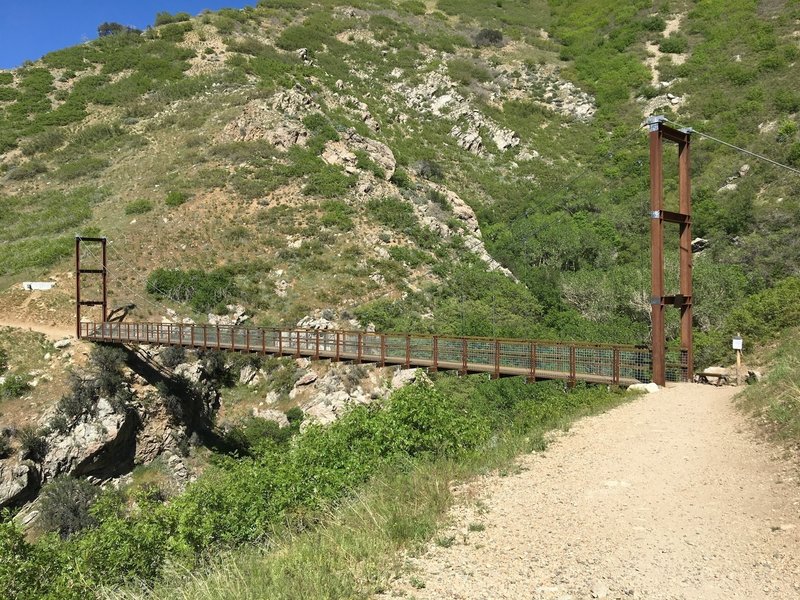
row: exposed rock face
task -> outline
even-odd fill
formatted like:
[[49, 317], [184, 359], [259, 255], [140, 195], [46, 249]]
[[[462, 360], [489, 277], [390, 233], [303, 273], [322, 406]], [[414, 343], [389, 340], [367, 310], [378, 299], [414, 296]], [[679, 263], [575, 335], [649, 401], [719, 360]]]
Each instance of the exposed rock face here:
[[301, 118], [310, 112], [320, 110], [319, 106], [301, 86], [296, 87], [276, 94], [271, 100], [257, 99], [246, 104], [240, 116], [228, 124], [223, 131], [223, 137], [228, 140], [249, 141], [265, 139], [279, 149], [286, 150], [292, 146], [305, 144], [310, 134], [301, 122]]
[[0, 461], [0, 508], [18, 506], [34, 498], [40, 486], [40, 477], [35, 465], [29, 461], [18, 462], [11, 460]]
[[[464, 226], [464, 241], [467, 248], [485, 262], [489, 271], [498, 271], [515, 281], [518, 281], [515, 276], [492, 257], [484, 246], [478, 220], [473, 210], [464, 200], [444, 186], [429, 182], [429, 186], [444, 196], [449, 207], [453, 214]], [[432, 214], [434, 210], [431, 202], [426, 205], [414, 205], [414, 209], [420, 222], [444, 238], [449, 238], [454, 233], [447, 224]]]
[[254, 408], [252, 411], [252, 417], [272, 421], [277, 423], [280, 428], [289, 427], [290, 424], [288, 419], [284, 413], [278, 410], [268, 409], [260, 409]]
[[48, 452], [42, 464], [42, 480], [46, 482], [63, 473], [68, 473], [74, 476], [85, 475], [93, 475], [100, 478], [106, 478], [126, 472], [132, 467], [135, 450], [134, 440], [136, 431], [137, 417], [135, 412], [126, 410], [116, 411], [107, 399], [102, 398], [98, 401], [96, 417], [85, 418], [64, 436], [54, 433], [48, 436]]
[[383, 170], [384, 178], [388, 181], [394, 173], [396, 168], [396, 161], [390, 148], [381, 142], [361, 136], [354, 129], [349, 129], [341, 135], [340, 141], [328, 141], [321, 157], [329, 164], [342, 166], [347, 173], [358, 173], [356, 151], [359, 150], [365, 152], [371, 160]]

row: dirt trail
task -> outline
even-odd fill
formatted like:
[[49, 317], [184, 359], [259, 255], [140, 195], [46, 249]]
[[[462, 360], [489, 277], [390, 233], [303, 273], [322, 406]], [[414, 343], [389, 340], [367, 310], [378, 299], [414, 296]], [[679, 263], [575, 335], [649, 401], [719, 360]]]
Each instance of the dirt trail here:
[[505, 477], [488, 477], [470, 485], [480, 499], [476, 505], [453, 510], [453, 526], [442, 532], [422, 557], [409, 560], [411, 569], [387, 596], [404, 595], [421, 599], [543, 599], [635, 598], [653, 600], [800, 599], [800, 493], [796, 469], [780, 458], [780, 450], [756, 440], [751, 426], [730, 402], [737, 389], [681, 384], [576, 424], [571, 431], [558, 438], [546, 452], [521, 458], [519, 473]]
[[52, 341], [56, 341], [68, 337], [75, 337], [75, 326], [51, 326], [40, 323], [32, 322], [25, 322], [12, 319], [0, 318], [0, 327], [9, 327], [19, 329], [36, 331], [43, 334]]

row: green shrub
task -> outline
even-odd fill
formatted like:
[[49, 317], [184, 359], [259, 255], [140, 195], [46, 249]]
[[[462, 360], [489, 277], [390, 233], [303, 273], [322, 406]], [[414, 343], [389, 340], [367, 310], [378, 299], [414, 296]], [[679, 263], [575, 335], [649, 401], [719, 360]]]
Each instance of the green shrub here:
[[659, 50], [664, 53], [679, 54], [686, 52], [688, 49], [688, 41], [686, 37], [678, 34], [671, 34], [673, 35], [663, 38], [659, 45]]
[[8, 457], [12, 454], [13, 450], [10, 441], [8, 437], [4, 432], [0, 432], [0, 459], [4, 459]]
[[449, 75], [453, 79], [465, 85], [469, 84], [473, 81], [485, 82], [490, 80], [492, 76], [488, 69], [474, 61], [462, 59], [452, 59], [447, 66]]
[[5, 381], [0, 386], [0, 400], [20, 397], [30, 389], [29, 378], [25, 376], [17, 374], [7, 375]]
[[108, 166], [108, 161], [99, 158], [89, 157], [83, 157], [64, 164], [54, 173], [55, 177], [63, 181], [68, 181], [82, 177], [93, 176], [98, 174]]
[[161, 351], [159, 355], [159, 359], [164, 366], [168, 368], [174, 368], [186, 361], [186, 352], [184, 348], [179, 346], [169, 346]]
[[123, 348], [117, 346], [103, 345], [94, 345], [89, 356], [89, 363], [96, 378], [97, 383], [101, 392], [109, 396], [115, 395], [123, 381], [122, 367], [123, 369], [126, 359], [126, 354]]
[[474, 44], [476, 47], [497, 46], [501, 46], [503, 43], [503, 35], [501, 31], [494, 29], [483, 28], [474, 36]]
[[795, 167], [800, 167], [800, 142], [796, 142], [791, 146], [787, 155], [787, 162], [791, 165]]
[[47, 167], [43, 162], [36, 160], [31, 160], [11, 169], [6, 176], [7, 180], [21, 180], [33, 178], [37, 175], [48, 171]]
[[182, 22], [180, 23], [172, 23], [164, 26], [159, 29], [159, 35], [160, 39], [175, 43], [183, 42], [185, 34], [193, 29], [191, 22]]
[[39, 497], [39, 504], [40, 516], [37, 524], [46, 531], [56, 532], [63, 540], [82, 530], [96, 525], [96, 521], [90, 512], [90, 508], [98, 495], [98, 489], [84, 479], [63, 476], [55, 479], [43, 488]]
[[355, 177], [344, 173], [340, 168], [332, 165], [324, 165], [321, 169], [311, 174], [306, 184], [303, 189], [303, 193], [307, 195], [315, 195], [330, 198], [338, 197], [343, 195], [351, 188], [355, 185], [357, 181]]
[[377, 222], [394, 230], [406, 232], [418, 226], [418, 222], [412, 207], [408, 203], [396, 198], [384, 197], [386, 198], [374, 199], [369, 200], [367, 204], [367, 211]]
[[6, 350], [0, 347], [0, 374], [1, 374], [8, 370], [9, 364], [8, 354]]
[[186, 192], [175, 190], [169, 191], [165, 199], [166, 206], [171, 207], [175, 207], [179, 206], [183, 204], [188, 200], [189, 196]]
[[191, 14], [184, 12], [179, 12], [174, 14], [165, 11], [156, 13], [155, 26], [159, 26], [188, 21], [191, 19]]
[[751, 296], [740, 306], [731, 311], [726, 320], [726, 331], [732, 333], [741, 333], [748, 345], [769, 340], [785, 329], [800, 326], [800, 278], [790, 277], [772, 287]]
[[13, 73], [7, 72], [0, 72], [0, 85], [8, 85], [14, 82], [14, 77]]
[[406, 172], [406, 171], [401, 168], [397, 168], [391, 177], [390, 181], [397, 186], [402, 189], [413, 189], [413, 183]]
[[351, 231], [354, 226], [352, 218], [354, 210], [342, 201], [329, 200], [322, 203], [323, 215], [321, 219], [321, 224], [326, 227], [333, 227], [343, 231]]
[[154, 205], [152, 201], [145, 199], [138, 199], [133, 201], [126, 204], [125, 209], [125, 215], [134, 215], [143, 214], [152, 211], [154, 207]]
[[774, 93], [776, 94], [773, 102], [778, 110], [783, 113], [795, 113], [800, 111], [800, 94], [791, 90], [784, 89], [780, 89]]
[[23, 458], [27, 458], [37, 462], [41, 461], [45, 456], [48, 450], [48, 446], [45, 438], [43, 432], [30, 425], [28, 425], [19, 429], [16, 433], [21, 452]]
[[57, 129], [48, 129], [31, 137], [27, 140], [20, 144], [20, 148], [24, 155], [29, 156], [40, 153], [47, 152], [54, 150], [61, 146], [65, 140], [65, 136], [63, 132]]
[[63, 417], [66, 422], [59, 424], [58, 430], [71, 427], [78, 418], [84, 415], [93, 414], [96, 408], [96, 404], [99, 396], [99, 387], [96, 380], [90, 378], [85, 380], [74, 374], [71, 379], [71, 386], [70, 392], [64, 395], [59, 401], [56, 407], [57, 414]]
[[239, 293], [232, 270], [222, 268], [210, 271], [170, 269], [159, 268], [153, 271], [147, 279], [146, 289], [148, 293], [177, 302], [185, 302], [199, 312], [205, 312], [213, 310], [225, 310], [224, 306], [236, 298]]

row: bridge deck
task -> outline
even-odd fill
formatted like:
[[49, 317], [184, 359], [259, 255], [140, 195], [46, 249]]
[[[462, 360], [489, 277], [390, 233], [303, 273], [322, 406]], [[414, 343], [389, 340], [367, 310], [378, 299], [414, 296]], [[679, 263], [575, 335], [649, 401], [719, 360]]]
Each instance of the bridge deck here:
[[[93, 341], [126, 344], [148, 344], [182, 346], [190, 348], [256, 352], [266, 354], [362, 362], [457, 371], [461, 373], [488, 373], [494, 376], [523, 376], [529, 379], [552, 379], [622, 385], [650, 381], [651, 351], [647, 347], [524, 340], [370, 333], [347, 331], [286, 330], [230, 326], [108, 322], [102, 323], [81, 323], [81, 338]], [[682, 380], [685, 375], [685, 353], [681, 352], [668, 370], [671, 380]]]

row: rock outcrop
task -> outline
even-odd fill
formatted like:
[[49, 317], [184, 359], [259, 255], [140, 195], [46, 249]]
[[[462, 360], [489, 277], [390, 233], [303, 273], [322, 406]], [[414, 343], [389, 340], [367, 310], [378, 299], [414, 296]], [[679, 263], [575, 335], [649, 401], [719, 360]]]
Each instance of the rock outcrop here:
[[0, 461], [0, 508], [20, 506], [34, 498], [39, 490], [41, 479], [36, 465], [30, 461], [11, 460]]
[[74, 476], [91, 475], [103, 479], [124, 473], [132, 468], [135, 452], [135, 436], [137, 424], [137, 416], [135, 412], [122, 407], [116, 408], [106, 398], [100, 398], [97, 403], [96, 413], [94, 417], [86, 416], [64, 435], [54, 432], [47, 437], [48, 451], [42, 463], [42, 481], [46, 482], [61, 474], [69, 474]]

